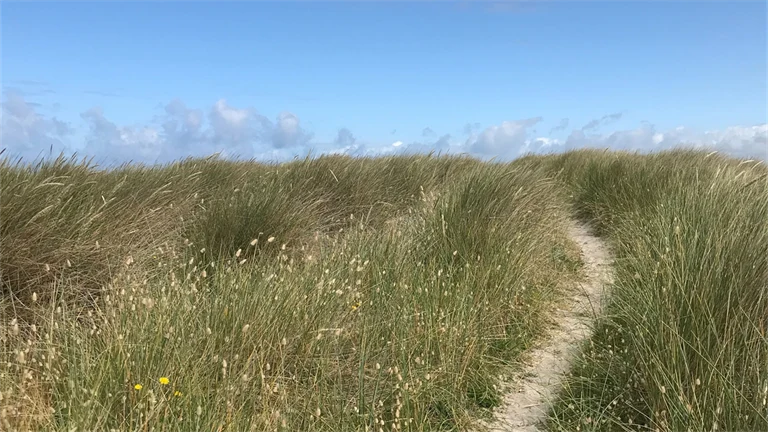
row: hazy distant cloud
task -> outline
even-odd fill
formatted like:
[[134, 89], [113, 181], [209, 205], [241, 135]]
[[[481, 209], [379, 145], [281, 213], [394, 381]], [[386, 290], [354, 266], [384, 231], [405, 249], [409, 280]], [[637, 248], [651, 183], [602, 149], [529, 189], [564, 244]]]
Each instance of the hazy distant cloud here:
[[[271, 144], [271, 139], [278, 139], [278, 144], [271, 147], [285, 147], [287, 143], [287, 138], [282, 136], [275, 130], [269, 119], [259, 114], [255, 110], [236, 108], [228, 104], [225, 99], [219, 99], [210, 110], [208, 118], [211, 129], [207, 134], [208, 139], [206, 144], [222, 155], [228, 157], [236, 157], [249, 158], [253, 156], [255, 147]], [[287, 122], [292, 122], [289, 118]]]
[[[188, 108], [180, 99], [175, 99], [164, 106], [164, 115], [159, 118], [165, 142], [164, 148], [159, 156], [160, 160], [172, 158], [174, 154], [182, 154], [187, 155], [210, 150], [207, 145], [210, 141], [209, 135], [203, 129], [204, 115], [202, 110]], [[197, 154], [202, 156], [205, 154]]]
[[[358, 142], [356, 138], [350, 130], [346, 128], [342, 128], [338, 130], [337, 135], [329, 149], [325, 153], [334, 154], [343, 154], [361, 156], [365, 154], [368, 150], [365, 144]], [[312, 149], [316, 151], [321, 150], [326, 146], [319, 144]]]
[[587, 134], [582, 130], [573, 130], [565, 141], [537, 138], [528, 143], [528, 151], [535, 153], [559, 152], [582, 148], [606, 148], [616, 150], [647, 152], [660, 151], [678, 147], [718, 150], [736, 157], [755, 157], [768, 160], [768, 124], [749, 126], [734, 126], [721, 131], [698, 132], [684, 127], [679, 127], [664, 131], [657, 130], [654, 125], [646, 122], [634, 129], [616, 131], [610, 134]]
[[165, 106], [166, 120], [163, 125], [166, 134], [173, 135], [179, 134], [188, 135], [197, 133], [201, 128], [203, 121], [203, 112], [198, 109], [189, 109], [180, 99], [174, 99]]
[[107, 119], [101, 107], [94, 107], [82, 113], [81, 118], [89, 124], [89, 133], [85, 140], [84, 154], [96, 156], [97, 162], [123, 162], [127, 161], [140, 162], [156, 161], [163, 151], [165, 141], [158, 130], [147, 126], [132, 127], [126, 126], [119, 126]]
[[220, 99], [211, 107], [206, 118], [202, 110], [189, 108], [180, 99], [174, 99], [164, 107], [164, 114], [155, 119], [159, 126], [118, 126], [107, 119], [101, 109], [97, 107], [87, 111], [80, 116], [89, 124], [85, 152], [114, 161], [131, 160], [139, 162], [166, 162], [190, 156], [206, 156], [216, 153], [223, 157], [246, 159], [256, 157], [275, 159], [288, 158], [292, 155], [306, 153], [312, 135], [303, 129], [297, 116], [288, 112], [281, 113], [274, 123], [252, 109], [231, 106], [225, 99]]
[[0, 145], [8, 150], [14, 156], [19, 156], [25, 159], [33, 159], [43, 154], [51, 151], [56, 155], [65, 150], [66, 146], [64, 141], [72, 132], [72, 128], [69, 124], [54, 117], [46, 118], [35, 111], [38, 105], [26, 101], [21, 94], [8, 92], [2, 104], [2, 127], [0, 133]]
[[11, 86], [3, 86], [3, 94], [14, 94], [25, 97], [31, 97], [48, 95], [57, 93], [53, 90], [48, 88], [40, 88], [37, 86], [32, 86], [32, 88], [22, 88], [26, 86], [13, 85]]
[[[526, 153], [548, 153], [586, 147], [607, 148], [646, 152], [662, 150], [680, 146], [717, 150], [739, 157], [760, 157], [768, 160], [768, 124], [730, 127], [722, 130], [699, 132], [682, 127], [658, 131], [655, 126], [646, 122], [633, 129], [621, 130], [606, 134], [596, 132], [596, 127], [576, 128], [564, 139], [536, 136], [535, 129], [543, 118], [539, 117], [508, 121], [482, 129], [478, 123], [470, 123], [455, 131], [456, 135], [439, 134], [426, 127], [418, 141], [381, 137], [382, 141], [374, 142], [358, 140], [347, 127], [338, 130], [335, 139], [324, 142], [314, 142], [312, 133], [304, 129], [298, 115], [284, 111], [273, 120], [261, 115], [255, 109], [232, 106], [224, 99], [218, 100], [206, 110], [190, 107], [178, 98], [158, 107], [160, 113], [145, 124], [127, 125], [116, 124], [101, 107], [93, 107], [79, 116], [87, 127], [84, 135], [75, 141], [73, 126], [52, 116], [40, 114], [39, 106], [27, 100], [22, 94], [6, 90], [2, 104], [2, 134], [0, 143], [9, 155], [33, 159], [53, 150], [55, 156], [61, 151], [72, 152], [75, 147], [79, 154], [95, 158], [98, 163], [144, 162], [148, 163], [167, 162], [188, 157], [201, 157], [217, 153], [226, 158], [256, 158], [261, 160], [282, 161], [298, 156], [332, 153], [366, 156], [439, 152], [446, 154], [465, 153], [482, 158], [497, 157], [502, 160], [509, 160]], [[598, 125], [619, 120], [621, 112], [597, 119]], [[564, 119], [554, 128], [561, 131], [567, 128], [568, 119]]]
[[31, 80], [15, 80], [9, 82], [10, 85], [3, 87], [3, 93], [15, 93], [26, 98], [31, 97], [48, 95], [57, 93], [51, 88], [49, 83], [43, 81]]
[[447, 149], [450, 144], [451, 135], [450, 134], [446, 134], [442, 136], [433, 144], [433, 145], [439, 149]]
[[50, 85], [48, 82], [36, 80], [13, 80], [15, 81], [10, 82], [17, 85], [28, 86], [34, 86], [47, 87]]
[[430, 152], [439, 153], [447, 153], [450, 149], [452, 143], [450, 134], [444, 134], [434, 141], [418, 142], [414, 142], [400, 148], [398, 153], [403, 154], [429, 154]]
[[99, 96], [108, 97], [121, 97], [120, 93], [110, 91], [94, 90], [84, 90], [83, 93], [86, 94]]
[[729, 127], [722, 131], [710, 131], [704, 132], [702, 142], [709, 145], [714, 148], [719, 149], [729, 154], [741, 157], [759, 157], [768, 160], [768, 124], [757, 125], [744, 127], [740, 126]]
[[569, 119], [567, 118], [563, 118], [558, 125], [552, 128], [549, 133], [550, 135], [555, 132], [564, 130], [568, 127], [569, 123]]
[[301, 146], [306, 145], [313, 136], [301, 128], [299, 118], [293, 114], [288, 112], [283, 112], [278, 117], [274, 130], [272, 140], [273, 145], [278, 148]]
[[334, 142], [335, 145], [343, 147], [351, 146], [355, 144], [356, 140], [354, 136], [350, 130], [346, 128], [343, 128], [338, 131], [337, 137]]
[[463, 133], [466, 135], [471, 135], [473, 134], [480, 129], [481, 125], [477, 122], [473, 123], [466, 123], [463, 129]]
[[[581, 148], [606, 148], [616, 150], [638, 151], [643, 153], [659, 151], [680, 147], [716, 150], [737, 157], [768, 159], [768, 124], [748, 126], [736, 126], [717, 131], [698, 132], [684, 127], [678, 127], [670, 130], [660, 131], [651, 123], [643, 122], [638, 128], [616, 131], [609, 134], [591, 133], [582, 129], [574, 129], [564, 141], [547, 137], [532, 137], [532, 127], [540, 121], [540, 117], [503, 123], [489, 127], [478, 136], [464, 143], [462, 147], [470, 154], [483, 157], [497, 157], [503, 160], [513, 158], [526, 153], [556, 153]], [[621, 117], [621, 112], [602, 117], [599, 122], [615, 121]]]
[[[21, 111], [19, 110], [22, 105], [23, 100], [23, 106], [36, 110], [43, 107], [43, 104], [42, 104], [28, 100], [21, 92], [17, 92], [11, 88], [8, 92], [10, 94], [15, 94], [17, 97], [9, 99], [9, 102], [8, 106], [13, 108], [16, 112], [20, 113]], [[15, 101], [11, 102], [11, 99], [18, 99]]]
[[615, 121], [618, 121], [623, 116], [623, 112], [618, 112], [611, 114], [605, 115], [599, 119], [592, 120], [582, 127], [581, 131], [591, 130], [603, 125], [609, 124]]
[[252, 109], [230, 106], [224, 98], [215, 102], [206, 115], [202, 110], [188, 107], [178, 98], [163, 107], [163, 114], [155, 118], [154, 124], [142, 125], [118, 125], [108, 119], [101, 107], [93, 107], [80, 115], [88, 126], [83, 153], [97, 157], [97, 161], [107, 163], [131, 160], [137, 162], [166, 162], [190, 156], [206, 156], [216, 153], [228, 158], [249, 158], [275, 150], [285, 150], [281, 153], [298, 151], [312, 138], [301, 126], [298, 117], [291, 113], [281, 113], [274, 123]]
[[477, 155], [493, 157], [503, 157], [517, 156], [526, 145], [528, 129], [541, 121], [542, 117], [535, 117], [526, 119], [513, 121], [505, 121], [501, 125], [488, 127], [477, 137], [472, 141], [468, 143], [470, 152]]

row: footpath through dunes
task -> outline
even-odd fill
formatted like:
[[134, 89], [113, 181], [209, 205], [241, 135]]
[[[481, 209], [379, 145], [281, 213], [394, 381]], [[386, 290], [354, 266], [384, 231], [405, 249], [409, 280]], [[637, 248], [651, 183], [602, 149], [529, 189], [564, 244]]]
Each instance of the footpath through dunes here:
[[583, 341], [590, 336], [591, 323], [600, 310], [605, 287], [612, 281], [611, 268], [611, 254], [605, 242], [592, 234], [588, 226], [575, 222], [569, 228], [572, 238], [581, 247], [585, 273], [585, 280], [572, 287], [552, 316], [554, 327], [547, 337], [524, 358], [525, 365], [509, 382], [509, 387], [502, 403], [495, 413], [495, 420], [487, 425], [489, 430], [495, 432], [529, 432], [544, 430], [543, 423], [547, 417], [548, 408], [556, 396], [565, 375], [569, 371], [572, 360]]

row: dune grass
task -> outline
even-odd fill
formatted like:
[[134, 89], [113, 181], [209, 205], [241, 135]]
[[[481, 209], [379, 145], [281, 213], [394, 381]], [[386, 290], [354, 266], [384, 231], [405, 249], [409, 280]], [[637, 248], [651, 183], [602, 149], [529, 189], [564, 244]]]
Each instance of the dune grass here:
[[768, 173], [763, 162], [734, 160], [713, 154], [679, 150], [647, 156], [593, 151], [574, 152], [538, 161], [557, 173], [571, 193], [575, 212], [609, 238], [616, 257], [614, 286], [604, 312], [551, 413], [549, 425], [552, 430], [576, 430], [747, 431], [768, 430], [768, 340], [765, 335], [768, 316]]
[[461, 430], [500, 401], [499, 377], [543, 331], [547, 309], [557, 297], [558, 287], [575, 277], [579, 258], [564, 229], [568, 215], [560, 185], [538, 172], [511, 164], [483, 164], [468, 158], [410, 157], [359, 159], [333, 156], [276, 165], [206, 159], [155, 167], [125, 166], [105, 172], [82, 161], [61, 159], [30, 165], [4, 160], [0, 166], [0, 202], [2, 294], [0, 301], [0, 427], [9, 430]]
[[72, 158], [30, 165], [4, 160], [0, 166], [0, 323], [0, 429], [5, 430], [465, 430], [500, 401], [500, 377], [545, 330], [549, 308], [558, 297], [558, 288], [578, 278], [579, 254], [565, 233], [567, 219], [574, 216], [592, 225], [613, 247], [615, 279], [604, 309], [551, 410], [548, 425], [551, 430], [768, 430], [768, 222], [768, 169], [761, 163], [678, 149], [653, 155], [592, 151], [526, 157], [509, 164], [483, 163], [469, 158], [420, 156], [362, 159], [334, 156], [300, 160], [277, 165], [198, 158], [158, 167], [124, 166], [107, 172]]

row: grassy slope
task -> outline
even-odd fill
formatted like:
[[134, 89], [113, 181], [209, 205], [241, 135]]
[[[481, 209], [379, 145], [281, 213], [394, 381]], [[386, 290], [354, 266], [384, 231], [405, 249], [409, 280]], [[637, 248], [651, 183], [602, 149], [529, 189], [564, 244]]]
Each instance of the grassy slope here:
[[1, 252], [0, 343], [0, 421], [4, 430], [137, 429], [174, 430], [375, 430], [379, 428], [406, 430], [464, 428], [479, 410], [499, 402], [496, 376], [541, 333], [545, 309], [553, 298], [557, 284], [575, 275], [573, 248], [564, 231], [565, 210], [560, 188], [540, 172], [512, 165], [485, 165], [469, 159], [413, 157], [359, 160], [341, 157], [328, 157], [276, 166], [196, 159], [158, 168], [126, 167], [106, 174], [74, 161], [61, 160], [33, 168], [4, 161], [0, 168]]
[[540, 161], [558, 173], [571, 190], [578, 215], [589, 220], [610, 239], [616, 255], [616, 277], [609, 304], [592, 337], [550, 416], [550, 427], [556, 430], [734, 430], [768, 430], [768, 341], [765, 336], [768, 319], [768, 190], [766, 165], [692, 152], [678, 151], [649, 156], [595, 152], [574, 152]]

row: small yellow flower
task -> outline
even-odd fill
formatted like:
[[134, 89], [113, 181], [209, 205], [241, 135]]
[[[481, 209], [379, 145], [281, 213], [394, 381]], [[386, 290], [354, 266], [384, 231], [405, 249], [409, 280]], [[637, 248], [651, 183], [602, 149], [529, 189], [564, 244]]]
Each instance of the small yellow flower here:
[[135, 384], [134, 387], [135, 391], [136, 389], [137, 391], [142, 389], [144, 387], [140, 384]]
[[168, 385], [170, 381], [169, 380], [167, 377], [160, 377], [159, 380], [160, 384], [164, 385]]
[[360, 307], [361, 303], [362, 302], [357, 302], [357, 303], [352, 305], [351, 308], [352, 311], [354, 311]]
[[177, 391], [174, 392], [174, 396], [176, 397], [180, 397], [183, 396], [182, 392], [177, 390]]

